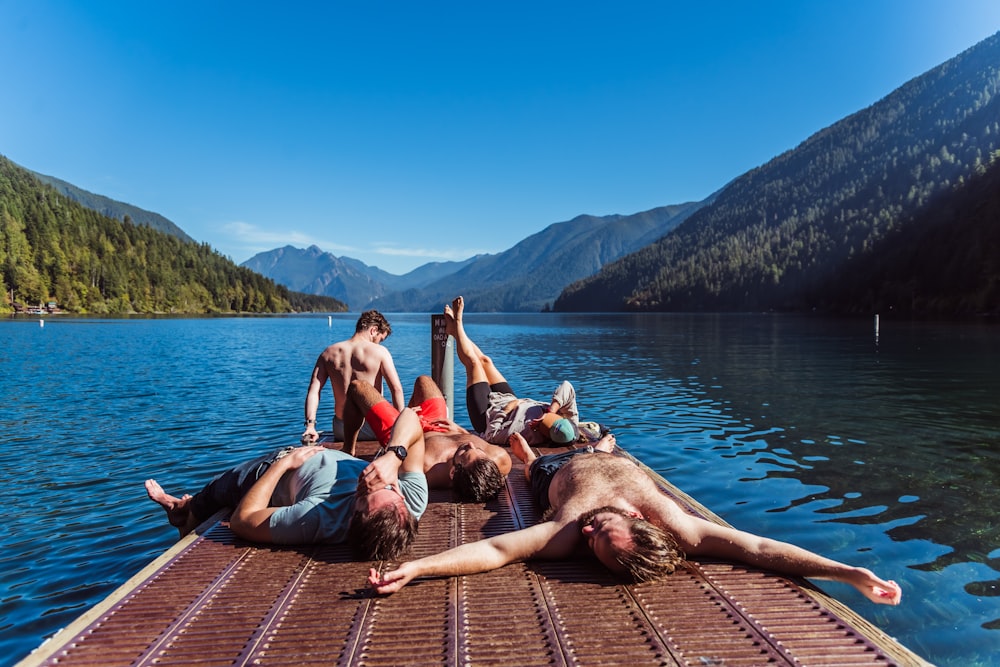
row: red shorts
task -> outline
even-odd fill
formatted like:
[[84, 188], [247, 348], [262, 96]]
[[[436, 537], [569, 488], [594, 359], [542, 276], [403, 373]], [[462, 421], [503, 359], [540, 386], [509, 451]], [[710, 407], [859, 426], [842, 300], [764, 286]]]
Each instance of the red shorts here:
[[[434, 397], [426, 400], [417, 407], [417, 412], [424, 433], [431, 432], [450, 432], [450, 425], [448, 418], [447, 403], [443, 397]], [[379, 442], [383, 445], [387, 444], [399, 413], [389, 401], [380, 401], [369, 410], [365, 418], [375, 433]]]

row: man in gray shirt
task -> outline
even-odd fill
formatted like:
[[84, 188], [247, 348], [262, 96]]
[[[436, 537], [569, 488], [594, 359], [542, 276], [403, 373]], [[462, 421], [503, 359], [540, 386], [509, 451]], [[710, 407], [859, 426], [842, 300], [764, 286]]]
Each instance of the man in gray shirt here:
[[417, 521], [427, 507], [428, 490], [424, 467], [424, 438], [419, 418], [411, 408], [402, 411], [397, 419], [384, 454], [369, 463], [340, 451], [318, 446], [290, 447], [243, 463], [219, 475], [194, 496], [185, 495], [180, 498], [167, 494], [154, 479], [145, 482], [148, 497], [165, 509], [169, 520], [184, 536], [220, 509], [231, 508], [230, 527], [235, 534], [247, 540], [275, 544], [349, 543], [359, 557], [371, 559], [393, 559], [405, 552], [415, 537]]

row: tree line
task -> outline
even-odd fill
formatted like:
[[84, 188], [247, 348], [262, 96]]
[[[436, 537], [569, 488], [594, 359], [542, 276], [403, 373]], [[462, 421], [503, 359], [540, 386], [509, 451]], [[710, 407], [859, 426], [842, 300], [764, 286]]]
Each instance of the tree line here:
[[[658, 242], [603, 268], [601, 273], [567, 287], [556, 301], [555, 310], [719, 311], [724, 310], [809, 310], [841, 302], [833, 296], [860, 259], [885, 250], [884, 242], [900, 243], [913, 239], [897, 233], [946, 194], [963, 190], [969, 181], [988, 172], [1000, 145], [1000, 33], [898, 89], [879, 102], [813, 135], [800, 145], [734, 180], [711, 205], [698, 211]], [[955, 254], [972, 257], [955, 236], [943, 239]]]
[[316, 310], [345, 311], [347, 306], [332, 298], [296, 293], [232, 262], [206, 244], [187, 242], [144, 225], [111, 219], [68, 199], [0, 155], [0, 287], [5, 298], [0, 299], [0, 311], [12, 312], [18, 304], [34, 306], [54, 301], [62, 311], [91, 314], [151, 313], [278, 313]]

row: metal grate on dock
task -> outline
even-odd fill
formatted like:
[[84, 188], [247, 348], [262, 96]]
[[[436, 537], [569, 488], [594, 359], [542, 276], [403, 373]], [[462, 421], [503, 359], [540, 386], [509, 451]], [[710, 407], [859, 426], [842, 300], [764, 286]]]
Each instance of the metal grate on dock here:
[[[104, 667], [119, 665], [524, 665], [927, 665], [924, 661], [809, 583], [724, 562], [690, 561], [663, 582], [623, 585], [594, 560], [517, 563], [492, 572], [462, 577], [417, 579], [394, 596], [376, 597], [366, 586], [368, 567], [392, 567], [387, 563], [354, 562], [345, 546], [273, 547], [249, 544], [235, 537], [221, 516], [198, 535], [190, 535], [103, 602], [40, 647], [19, 665], [90, 665]], [[410, 556], [419, 557], [459, 544], [523, 527], [539, 520], [517, 463], [500, 497], [484, 505], [453, 503], [450, 492], [434, 490]], [[662, 479], [663, 488], [693, 511], [719, 520]]]

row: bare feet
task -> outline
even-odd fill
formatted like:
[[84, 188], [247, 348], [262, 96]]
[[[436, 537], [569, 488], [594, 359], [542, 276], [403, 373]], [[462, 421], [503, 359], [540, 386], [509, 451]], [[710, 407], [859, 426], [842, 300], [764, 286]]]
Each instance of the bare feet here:
[[197, 526], [197, 521], [191, 512], [189, 506], [192, 496], [186, 494], [182, 497], [178, 498], [164, 492], [161, 486], [154, 479], [150, 479], [145, 481], [145, 487], [148, 497], [162, 507], [166, 513], [170, 524], [178, 528], [182, 537], [192, 531]]
[[458, 330], [462, 322], [462, 317], [464, 310], [464, 298], [458, 295], [453, 301], [451, 305], [445, 305], [444, 310], [446, 332], [450, 335], [457, 338]]

